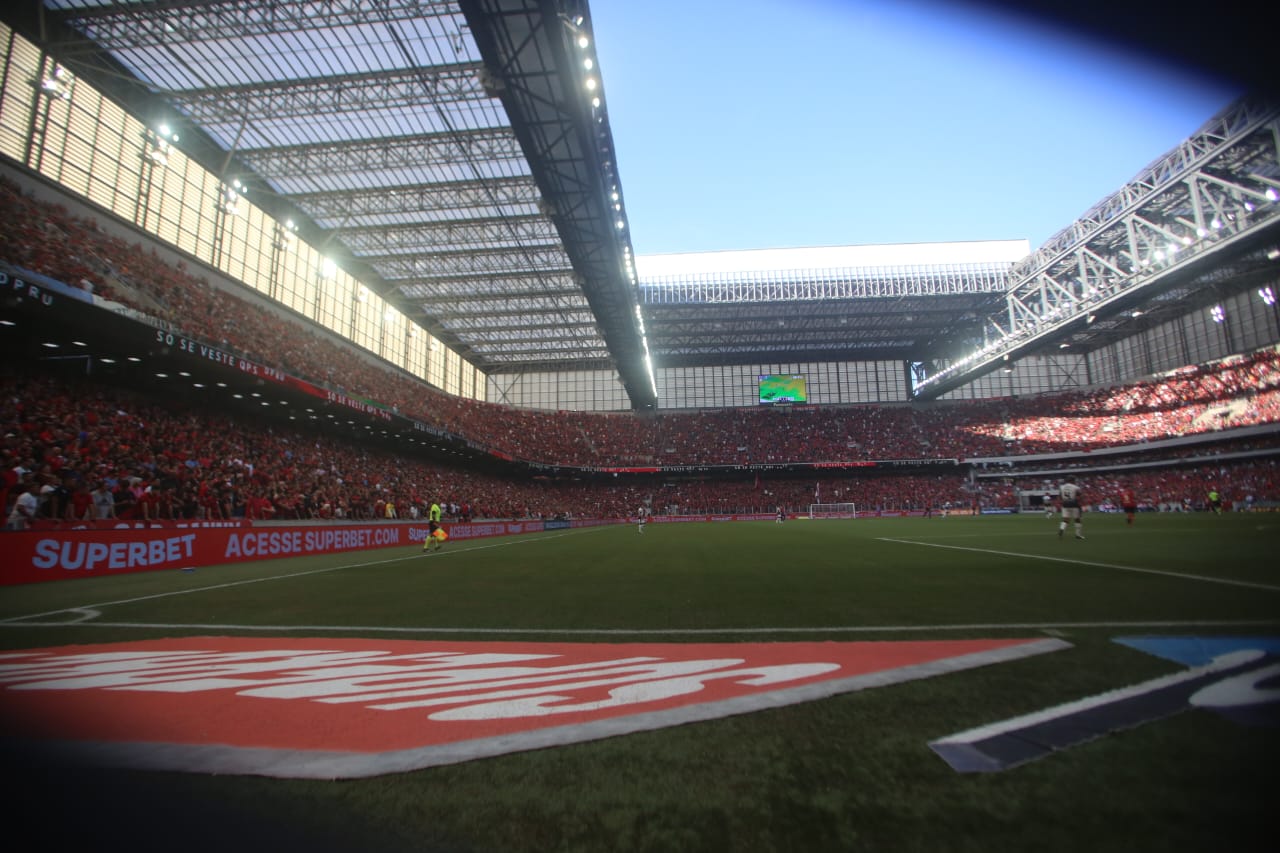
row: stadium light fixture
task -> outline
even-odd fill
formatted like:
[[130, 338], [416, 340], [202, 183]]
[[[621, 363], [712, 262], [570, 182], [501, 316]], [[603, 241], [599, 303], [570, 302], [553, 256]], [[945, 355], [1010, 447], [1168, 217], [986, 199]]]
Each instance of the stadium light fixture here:
[[1211, 308], [1210, 314], [1214, 322], [1220, 324], [1225, 321], [1225, 311], [1221, 305], [1216, 305]]
[[40, 82], [40, 92], [48, 97], [55, 98], [65, 101], [69, 101], [71, 97], [71, 87], [73, 80], [72, 76], [63, 66], [55, 64], [51, 72], [43, 77]]
[[233, 183], [235, 183], [235, 187], [227, 185], [223, 185], [222, 196], [219, 207], [222, 211], [230, 215], [236, 215], [238, 212], [238, 204], [239, 194], [237, 188], [241, 186], [238, 180]]
[[169, 155], [172, 149], [171, 145], [163, 138], [154, 137], [148, 139], [145, 152], [146, 158], [156, 165], [162, 167], [167, 165]]
[[1276, 303], [1276, 298], [1274, 290], [1270, 286], [1266, 286], [1258, 290], [1258, 295], [1267, 306], [1274, 306]]

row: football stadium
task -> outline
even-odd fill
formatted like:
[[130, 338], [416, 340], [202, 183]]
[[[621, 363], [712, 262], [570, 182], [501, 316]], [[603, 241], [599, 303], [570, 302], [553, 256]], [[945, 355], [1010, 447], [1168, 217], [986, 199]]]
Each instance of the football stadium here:
[[0, 701], [11, 832], [57, 849], [427, 851], [1268, 850], [1280, 738], [1280, 307], [1280, 99], [1248, 32], [1202, 20], [1144, 33], [1183, 62], [1210, 61], [1254, 85], [1044, 243], [1005, 239], [637, 255], [590, 13], [586, 0], [335, 0], [331, 2], [42, 0], [0, 11], [0, 371], [5, 529], [0, 536]]

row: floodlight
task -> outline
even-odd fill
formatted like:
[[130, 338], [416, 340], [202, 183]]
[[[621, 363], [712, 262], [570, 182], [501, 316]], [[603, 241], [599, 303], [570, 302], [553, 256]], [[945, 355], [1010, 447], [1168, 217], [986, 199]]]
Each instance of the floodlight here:
[[44, 76], [40, 82], [40, 89], [42, 93], [50, 97], [55, 97], [65, 101], [71, 98], [71, 75], [61, 65], [55, 65], [50, 73]]

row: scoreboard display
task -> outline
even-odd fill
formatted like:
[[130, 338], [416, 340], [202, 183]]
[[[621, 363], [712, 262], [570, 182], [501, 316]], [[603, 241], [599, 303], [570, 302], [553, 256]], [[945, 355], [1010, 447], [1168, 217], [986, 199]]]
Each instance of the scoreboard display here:
[[801, 375], [759, 375], [759, 405], [771, 405], [779, 403], [807, 403], [807, 397], [806, 378]]

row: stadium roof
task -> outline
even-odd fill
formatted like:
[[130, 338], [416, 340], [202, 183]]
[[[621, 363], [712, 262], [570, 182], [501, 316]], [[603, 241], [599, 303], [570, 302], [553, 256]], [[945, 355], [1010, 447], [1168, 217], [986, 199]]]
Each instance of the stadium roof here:
[[658, 366], [822, 360], [939, 357], [957, 349], [982, 317], [1000, 306], [1004, 270], [1030, 250], [1025, 242], [895, 247], [863, 247], [756, 253], [753, 271], [740, 266], [709, 277], [697, 258], [741, 261], [749, 252], [697, 256], [645, 261], [656, 275], [637, 286], [601, 80], [585, 67], [593, 55], [587, 4], [507, 0], [340, 0], [301, 2], [167, 0], [159, 3], [46, 0], [41, 41], [74, 71], [127, 102], [139, 115], [183, 122], [183, 148], [223, 177], [246, 183], [252, 201], [276, 215], [310, 223], [303, 235], [336, 258], [409, 316], [485, 371], [617, 367], [635, 405], [652, 402], [646, 346]]
[[757, 250], [644, 256], [636, 259], [650, 340], [664, 367], [744, 363], [780, 364], [822, 361], [891, 359], [916, 361], [944, 357], [962, 348], [985, 317], [1003, 304], [1009, 269], [1031, 251], [1027, 240], [1012, 240]]
[[[656, 402], [647, 355], [658, 366], [858, 359], [949, 360], [980, 339], [985, 319], [1003, 310], [1011, 257], [939, 260], [917, 245], [914, 259], [792, 260], [770, 269], [664, 270], [658, 260], [633, 258], [602, 80], [595, 62], [586, 0], [267, 0], [116, 2], [105, 0], [48, 0], [5, 9], [4, 16], [68, 67], [139, 115], [182, 124], [182, 149], [216, 174], [246, 183], [251, 201], [278, 217], [301, 221], [303, 236], [486, 373], [615, 367], [637, 408]], [[1126, 313], [1073, 334], [1073, 345], [1086, 350], [1134, 331]], [[1171, 313], [1204, 287], [1202, 278], [1184, 290], [1162, 293]]]
[[181, 126], [182, 149], [224, 179], [244, 182], [249, 200], [274, 214], [301, 222], [303, 236], [479, 368], [490, 371], [615, 366], [635, 403], [653, 400], [639, 327], [625, 216], [599, 74], [589, 71], [593, 50], [586, 4], [509, 0], [327, 0], [311, 2], [168, 0], [153, 3], [45, 0], [34, 19], [29, 8], [5, 12], [73, 72], [125, 102], [138, 116]]

